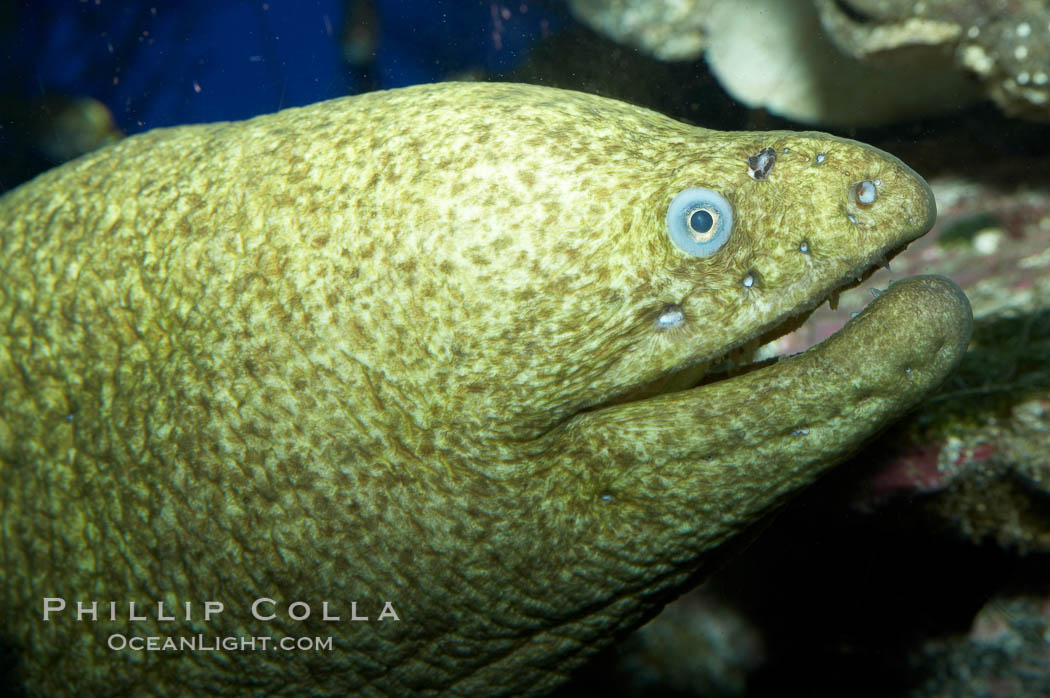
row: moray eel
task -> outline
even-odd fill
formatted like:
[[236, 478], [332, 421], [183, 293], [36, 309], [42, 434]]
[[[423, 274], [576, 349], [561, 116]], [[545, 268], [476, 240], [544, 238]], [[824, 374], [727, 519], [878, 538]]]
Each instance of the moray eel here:
[[[808, 312], [932, 226], [936, 205], [925, 182], [896, 158], [860, 143], [817, 133], [708, 131], [598, 96], [527, 85], [447, 83], [365, 94], [232, 123], [184, 126], [137, 135], [46, 173], [1, 198], [0, 297], [0, 628], [16, 675], [31, 694], [150, 695], [542, 694], [565, 680], [573, 669], [711, 570], [765, 516], [940, 384], [965, 349], [971, 325], [968, 301], [946, 278], [923, 277], [896, 283], [834, 337], [800, 355], [720, 375], [710, 367], [798, 324]], [[332, 639], [332, 646], [303, 651], [260, 645], [202, 651], [123, 647], [134, 638], [181, 641]], [[75, 613], [96, 601], [96, 617]], [[206, 602], [224, 606], [205, 620]]]

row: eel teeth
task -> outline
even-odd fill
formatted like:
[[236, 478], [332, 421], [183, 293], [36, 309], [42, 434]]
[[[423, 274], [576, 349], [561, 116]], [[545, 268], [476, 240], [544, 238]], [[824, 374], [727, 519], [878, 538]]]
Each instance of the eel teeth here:
[[839, 293], [840, 292], [836, 291], [831, 293], [828, 297], [828, 302], [830, 310], [837, 310], [839, 301]]

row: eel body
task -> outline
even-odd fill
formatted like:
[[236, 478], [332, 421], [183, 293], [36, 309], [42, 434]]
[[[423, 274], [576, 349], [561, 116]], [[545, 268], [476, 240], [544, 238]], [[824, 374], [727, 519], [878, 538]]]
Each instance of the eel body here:
[[[817, 133], [708, 131], [598, 96], [526, 85], [446, 83], [354, 96], [238, 122], [178, 127], [136, 135], [46, 173], [0, 198], [0, 633], [15, 674], [31, 695], [276, 695], [541, 694], [562, 683], [577, 666], [710, 570], [755, 523], [940, 384], [965, 349], [972, 321], [966, 297], [946, 278], [922, 277], [896, 283], [835, 336], [806, 352], [719, 380], [699, 380], [719, 360], [798, 324], [810, 310], [931, 227], [936, 209], [926, 182], [898, 160], [869, 146]], [[717, 251], [690, 254], [669, 233], [681, 192], [716, 192], [715, 209], [685, 208], [689, 244], [708, 244], [703, 232], [732, 218]], [[118, 647], [132, 638], [270, 639], [271, 645], [202, 651]], [[331, 638], [332, 646], [305, 651], [274, 646], [285, 639]], [[224, 609], [205, 617], [208, 601]]]

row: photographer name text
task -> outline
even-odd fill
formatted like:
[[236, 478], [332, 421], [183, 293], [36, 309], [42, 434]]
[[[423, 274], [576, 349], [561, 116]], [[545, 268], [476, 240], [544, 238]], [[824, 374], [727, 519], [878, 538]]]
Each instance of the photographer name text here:
[[[182, 620], [186, 621], [197, 620], [209, 621], [226, 611], [226, 605], [218, 600], [192, 601], [170, 604], [163, 601], [138, 602], [94, 601], [77, 601], [70, 603], [59, 597], [43, 597], [42, 602], [42, 619], [50, 622], [55, 616], [70, 617], [76, 621], [98, 622], [107, 620], [140, 622], [151, 621], [164, 622]], [[343, 606], [329, 601], [322, 601], [319, 607], [303, 601], [294, 601], [285, 605], [267, 597], [259, 597], [250, 604], [250, 613], [258, 621], [269, 621], [280, 619], [304, 621], [313, 616], [327, 622], [353, 621], [357, 622], [401, 620], [391, 601], [366, 605], [354, 600]]]

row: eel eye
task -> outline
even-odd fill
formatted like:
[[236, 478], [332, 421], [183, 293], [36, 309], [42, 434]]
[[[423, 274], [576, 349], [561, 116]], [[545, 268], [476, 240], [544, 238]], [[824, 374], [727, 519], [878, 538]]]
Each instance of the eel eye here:
[[706, 257], [714, 254], [726, 243], [732, 231], [733, 218], [731, 205], [724, 197], [713, 191], [702, 188], [688, 188], [676, 195], [669, 205], [666, 218], [669, 235], [674, 245], [687, 254], [697, 257]]

